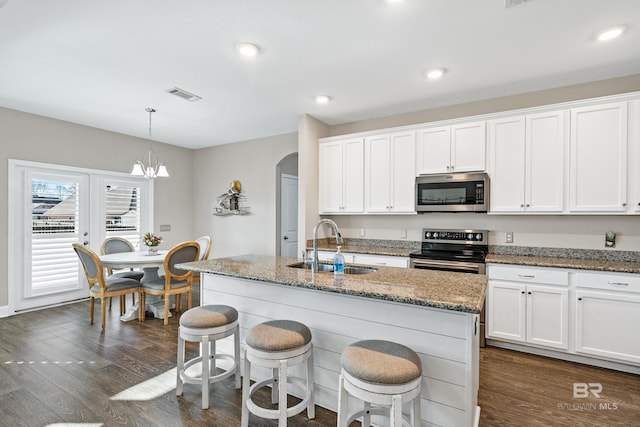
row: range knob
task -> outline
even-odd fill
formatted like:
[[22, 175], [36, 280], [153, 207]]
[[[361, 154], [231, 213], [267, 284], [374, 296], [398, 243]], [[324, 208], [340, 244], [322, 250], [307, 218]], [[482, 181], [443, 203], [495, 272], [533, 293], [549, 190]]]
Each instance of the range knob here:
[[479, 234], [476, 234], [476, 240], [481, 241], [483, 240], [483, 235], [481, 233], [477, 233]]
[[432, 233], [431, 232], [427, 232], [425, 236], [428, 240], [430, 238], [432, 237]]
[[467, 236], [468, 240], [473, 240], [474, 236], [473, 234], [469, 233]]
[[433, 234], [433, 238], [436, 239], [437, 239], [439, 235], [437, 234], [439, 233], [435, 232]]

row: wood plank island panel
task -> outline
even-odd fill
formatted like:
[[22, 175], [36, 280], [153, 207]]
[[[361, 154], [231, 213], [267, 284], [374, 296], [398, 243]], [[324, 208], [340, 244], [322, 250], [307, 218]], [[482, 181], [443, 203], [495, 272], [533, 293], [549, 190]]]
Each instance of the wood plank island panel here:
[[[237, 277], [227, 274], [216, 274], [209, 269], [203, 275], [201, 283], [201, 304], [226, 304], [235, 307], [240, 312], [241, 337], [242, 343], [248, 329], [261, 322], [273, 319], [289, 319], [302, 322], [311, 329], [313, 336], [316, 403], [325, 408], [335, 411], [337, 407], [338, 376], [340, 371], [340, 354], [347, 345], [362, 339], [384, 339], [407, 345], [418, 353], [423, 364], [422, 395], [421, 406], [424, 426], [477, 426], [477, 395], [479, 383], [479, 369], [478, 314], [405, 303], [294, 286], [256, 278]], [[221, 350], [230, 352], [232, 343], [227, 339], [218, 345]], [[299, 366], [290, 370], [293, 375], [304, 377], [303, 367]], [[266, 370], [258, 370], [256, 375], [262, 379], [271, 373]], [[386, 425], [386, 420], [377, 419], [378, 425]]]

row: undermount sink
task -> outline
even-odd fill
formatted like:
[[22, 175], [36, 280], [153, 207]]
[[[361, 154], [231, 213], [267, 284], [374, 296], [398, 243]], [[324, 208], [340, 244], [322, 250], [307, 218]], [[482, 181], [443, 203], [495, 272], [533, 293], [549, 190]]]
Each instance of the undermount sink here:
[[377, 268], [367, 267], [345, 266], [344, 274], [366, 274], [375, 272], [378, 270]]
[[[378, 268], [349, 266], [345, 266], [344, 274], [366, 274], [375, 272]], [[318, 272], [333, 272], [333, 264], [318, 263]], [[299, 263], [289, 264], [288, 267], [302, 269], [311, 270], [311, 263], [297, 262]]]

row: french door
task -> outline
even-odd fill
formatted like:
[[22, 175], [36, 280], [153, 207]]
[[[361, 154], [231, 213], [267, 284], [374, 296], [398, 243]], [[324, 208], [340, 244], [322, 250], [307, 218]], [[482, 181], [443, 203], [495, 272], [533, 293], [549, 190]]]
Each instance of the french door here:
[[127, 238], [135, 245], [139, 244], [143, 230], [151, 230], [152, 183], [148, 180], [121, 174], [29, 162], [10, 160], [9, 231], [9, 309], [14, 312], [67, 302], [88, 297], [88, 288], [82, 267], [72, 247], [72, 243], [80, 242], [98, 253], [101, 243], [106, 237], [117, 236]]

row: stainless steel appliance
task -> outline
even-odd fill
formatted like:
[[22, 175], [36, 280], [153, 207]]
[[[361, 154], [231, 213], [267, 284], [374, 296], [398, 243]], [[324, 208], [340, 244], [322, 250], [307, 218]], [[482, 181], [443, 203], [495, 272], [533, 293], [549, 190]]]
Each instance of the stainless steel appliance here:
[[454, 173], [420, 176], [416, 178], [416, 211], [421, 212], [487, 212], [489, 207], [489, 176], [485, 173]]
[[[485, 274], [486, 270], [485, 259], [488, 252], [488, 230], [456, 229], [423, 229], [421, 250], [410, 254], [410, 268], [427, 269], [476, 274]], [[484, 306], [480, 314], [480, 346], [485, 347], [485, 311]]]

